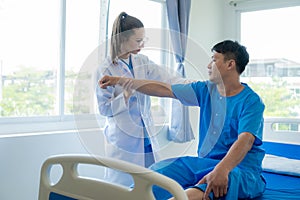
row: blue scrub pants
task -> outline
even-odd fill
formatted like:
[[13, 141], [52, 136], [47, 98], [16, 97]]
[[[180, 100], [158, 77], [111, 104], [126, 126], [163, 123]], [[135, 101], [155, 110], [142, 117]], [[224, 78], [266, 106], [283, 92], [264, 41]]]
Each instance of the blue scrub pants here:
[[[196, 187], [203, 191], [206, 189], [206, 184], [196, 185], [201, 178], [214, 169], [219, 160], [215, 160], [206, 158], [191, 157], [187, 156], [187, 157], [174, 158], [165, 160], [154, 164], [149, 168], [171, 178], [178, 182], [181, 186], [185, 189], [192, 187]], [[250, 199], [262, 195], [265, 189], [265, 182], [260, 173], [256, 173], [249, 171], [243, 170], [237, 167], [230, 172], [229, 177], [228, 189], [226, 197], [220, 199], [232, 200], [243, 199]], [[156, 200], [162, 200], [170, 198], [172, 195], [167, 191], [157, 186], [153, 186], [153, 190]], [[211, 193], [209, 198], [213, 199], [213, 193]]]

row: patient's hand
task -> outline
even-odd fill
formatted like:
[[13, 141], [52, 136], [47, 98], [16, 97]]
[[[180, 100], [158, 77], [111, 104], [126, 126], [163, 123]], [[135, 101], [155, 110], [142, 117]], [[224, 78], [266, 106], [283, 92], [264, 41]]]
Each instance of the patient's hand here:
[[215, 197], [218, 198], [220, 198], [227, 194], [228, 184], [228, 173], [226, 170], [215, 168], [215, 169], [203, 177], [198, 183], [198, 184], [202, 184], [206, 183], [207, 184], [206, 191], [205, 191], [203, 199], [207, 199], [209, 200], [209, 193], [212, 192], [213, 192]]

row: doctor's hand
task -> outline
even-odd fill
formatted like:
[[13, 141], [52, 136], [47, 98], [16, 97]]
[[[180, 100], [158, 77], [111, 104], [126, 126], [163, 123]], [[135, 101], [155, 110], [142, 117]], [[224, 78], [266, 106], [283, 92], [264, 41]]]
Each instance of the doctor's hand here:
[[224, 170], [215, 168], [215, 169], [202, 178], [198, 183], [198, 184], [202, 184], [206, 183], [207, 185], [204, 195], [203, 200], [209, 200], [209, 194], [213, 191], [214, 197], [218, 198], [222, 197], [227, 194], [228, 180], [228, 173]]
[[105, 89], [109, 86], [114, 86], [121, 83], [120, 82], [121, 77], [115, 77], [106, 75], [102, 77], [98, 82], [98, 83], [100, 87], [101, 88]]

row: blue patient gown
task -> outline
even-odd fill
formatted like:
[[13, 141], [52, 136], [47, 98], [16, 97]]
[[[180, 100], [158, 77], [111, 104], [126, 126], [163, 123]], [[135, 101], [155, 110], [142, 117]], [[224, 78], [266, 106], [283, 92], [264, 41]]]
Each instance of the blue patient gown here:
[[[227, 200], [244, 199], [254, 198], [261, 195], [265, 189], [265, 182], [261, 174], [262, 169], [261, 165], [265, 152], [261, 147], [262, 142], [263, 116], [264, 105], [258, 95], [247, 85], [243, 84], [244, 88], [240, 93], [234, 96], [226, 97], [220, 95], [214, 83], [208, 81], [204, 82], [196, 82], [184, 85], [180, 84], [176, 85], [172, 85], [173, 94], [185, 105], [200, 107], [200, 112], [198, 157], [181, 157], [165, 160], [157, 163], [151, 166], [152, 169], [177, 181], [184, 189], [192, 187], [196, 187], [205, 192], [206, 184], [196, 185], [200, 179], [214, 169], [214, 168], [226, 154], [231, 146], [237, 139], [239, 135], [244, 132], [249, 132], [255, 136], [255, 140], [252, 149], [248, 152], [243, 160], [229, 173], [229, 178], [227, 195], [221, 199]], [[153, 189], [156, 199], [168, 199], [172, 195], [162, 188], [155, 186]], [[211, 193], [209, 198], [213, 199], [213, 193]]]

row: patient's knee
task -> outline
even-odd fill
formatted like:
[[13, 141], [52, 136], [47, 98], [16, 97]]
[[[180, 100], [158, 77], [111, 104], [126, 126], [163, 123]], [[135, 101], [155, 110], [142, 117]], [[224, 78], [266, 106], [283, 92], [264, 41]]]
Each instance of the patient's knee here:
[[196, 188], [189, 188], [185, 190], [189, 200], [196, 200], [203, 199], [204, 193], [203, 191]]

